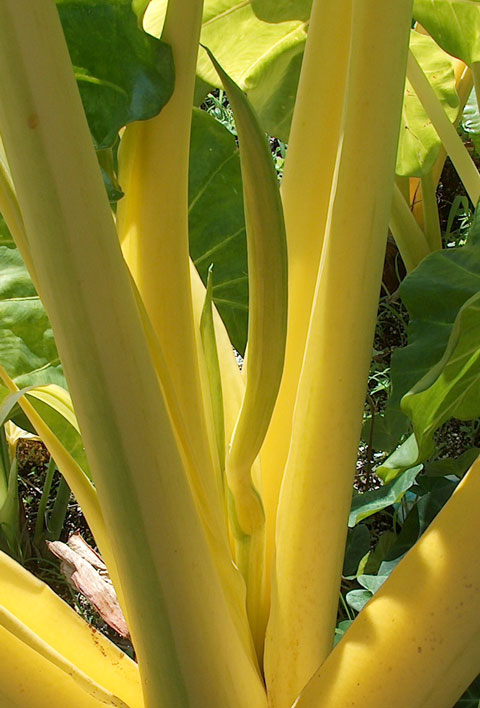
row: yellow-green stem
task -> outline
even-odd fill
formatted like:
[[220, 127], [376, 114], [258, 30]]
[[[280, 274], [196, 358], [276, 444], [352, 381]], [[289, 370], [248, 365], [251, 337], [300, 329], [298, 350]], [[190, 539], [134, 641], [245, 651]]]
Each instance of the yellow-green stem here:
[[[332, 647], [347, 526], [379, 294], [390, 209], [408, 43], [411, 3], [394, 0], [359, 0], [354, 4], [346, 106], [342, 128], [342, 140], [307, 343], [295, 410], [292, 440], [280, 498], [277, 523], [277, 542], [272, 591], [272, 609], [267, 632], [265, 667], [270, 705], [275, 708], [288, 708]], [[381, 26], [381, 32], [372, 33], [372, 25]]]
[[190, 134], [195, 70], [202, 14], [203, 0], [177, 0], [169, 2], [162, 38], [171, 44], [175, 63], [175, 88], [170, 100], [157, 117], [127, 126], [121, 142], [119, 157], [119, 179], [125, 194], [118, 207], [117, 226], [124, 256], [132, 274], [163, 353], [186, 429], [191, 437], [191, 443], [197, 459], [197, 487], [202, 489], [200, 503], [206, 516], [212, 516], [220, 534], [226, 535], [221, 504], [223, 497], [222, 484], [212, 426], [207, 424], [206, 413], [211, 407], [204, 404], [191, 299], [188, 230], [188, 178]]
[[[392, 573], [390, 577], [357, 618], [303, 693], [295, 708], [336, 708], [353, 705], [359, 708], [384, 708], [387, 695], [390, 708], [451, 708], [477, 675], [480, 664], [480, 621], [478, 611], [480, 588], [480, 564], [470, 562], [480, 554], [480, 518], [475, 500], [480, 496], [480, 461], [477, 461], [425, 533]], [[372, 671], [371, 657], [375, 657], [375, 670]]]
[[253, 661], [239, 637], [189, 485], [184, 464], [151, 359], [86, 122], [54, 2], [31, 3], [27, 0], [6, 0], [0, 4], [0, 126], [42, 292], [67, 377], [122, 584], [132, 636], [137, 652], [146, 708], [209, 706], [239, 708], [248, 702], [264, 708], [265, 693]]
[[341, 127], [349, 47], [352, 0], [337, 0], [329, 2], [317, 0], [313, 5], [287, 154], [281, 190], [287, 236], [288, 260], [288, 300], [289, 304], [284, 372], [272, 419], [261, 453], [264, 504], [266, 516], [267, 547], [266, 552], [267, 580], [270, 576], [269, 567], [274, 554], [276, 517], [280, 488], [289, 448], [293, 414], [322, 247]]

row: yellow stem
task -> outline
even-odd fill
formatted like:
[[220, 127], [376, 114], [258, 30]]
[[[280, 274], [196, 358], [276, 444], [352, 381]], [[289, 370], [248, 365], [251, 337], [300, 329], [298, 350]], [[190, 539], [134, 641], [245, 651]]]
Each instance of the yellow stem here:
[[[336, 708], [353, 705], [359, 708], [384, 708], [386, 695], [390, 708], [451, 708], [478, 673], [480, 662], [480, 618], [478, 612], [480, 588], [480, 564], [471, 561], [480, 554], [480, 519], [476, 502], [480, 494], [480, 460], [477, 460], [448, 502], [427, 530], [356, 619], [334, 651], [316, 674], [294, 708]], [[376, 670], [372, 671], [372, 656]]]
[[[394, 0], [358, 0], [353, 9], [347, 101], [342, 128], [342, 142], [330, 212], [294, 416], [292, 441], [280, 497], [277, 526], [277, 543], [272, 592], [272, 609], [267, 632], [265, 667], [270, 705], [275, 708], [288, 708], [332, 647], [351, 495], [371, 352], [389, 218], [405, 72], [411, 3]], [[378, 23], [383, 31], [372, 34], [371, 27]]]
[[350, 37], [350, 23], [352, 0], [338, 0], [327, 2], [317, 0], [313, 5], [287, 154], [281, 192], [287, 236], [288, 258], [288, 316], [286, 349], [283, 378], [269, 429], [261, 452], [263, 497], [266, 519], [267, 547], [266, 551], [267, 579], [274, 552], [276, 516], [281, 484], [290, 442], [293, 412], [303, 357], [323, 241], [341, 127]]

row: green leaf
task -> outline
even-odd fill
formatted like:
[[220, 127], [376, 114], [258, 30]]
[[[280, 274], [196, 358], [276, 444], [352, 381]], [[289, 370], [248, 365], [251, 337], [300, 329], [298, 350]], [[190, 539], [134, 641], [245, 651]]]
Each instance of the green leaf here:
[[334, 647], [339, 642], [346, 632], [352, 623], [353, 620], [344, 620], [339, 623], [335, 629], [334, 640]]
[[6, 497], [0, 509], [0, 520], [1, 544], [10, 555], [19, 560], [22, 558], [21, 545], [21, 532], [19, 520], [18, 476], [18, 462], [15, 457], [11, 463], [8, 481], [8, 488]]
[[370, 575], [359, 575], [356, 580], [366, 589], [360, 590], [353, 590], [346, 594], [346, 602], [359, 613], [385, 581], [388, 576]]
[[420, 465], [406, 471], [396, 479], [375, 490], [368, 491], [362, 494], [358, 494], [353, 497], [348, 524], [349, 527], [353, 527], [362, 520], [383, 509], [401, 500], [406, 491], [414, 484], [416, 477], [421, 469]]
[[[227, 73], [247, 94], [265, 131], [287, 142], [306, 37], [307, 22], [311, 0], [284, 0], [280, 3], [273, 0], [253, 0], [240, 3], [236, 0], [205, 0], [201, 43], [210, 49]], [[152, 0], [146, 14], [146, 28], [156, 36], [160, 36], [167, 0]], [[221, 88], [221, 84], [205, 52], [201, 52], [197, 69], [200, 78], [210, 85]]]
[[475, 147], [477, 154], [480, 153], [480, 114], [475, 91], [474, 88], [471, 92], [464, 109], [461, 122], [462, 127], [471, 139]]
[[346, 594], [346, 601], [351, 608], [358, 612], [360, 612], [373, 595], [367, 590], [363, 590], [358, 589], [350, 591]]
[[434, 453], [435, 447], [433, 436], [435, 431], [446, 421], [453, 417], [463, 420], [470, 420], [480, 415], [480, 292], [468, 299], [460, 310], [455, 321], [445, 353], [440, 362], [427, 373], [402, 399], [402, 408], [412, 421], [421, 459], [425, 459]]
[[0, 212], [0, 246], [6, 246], [12, 249], [15, 245], [12, 237], [3, 217]]
[[280, 2], [277, 0], [251, 0], [251, 6], [256, 16], [260, 19], [270, 23], [277, 23], [292, 20], [297, 20], [308, 21], [309, 19], [313, 0], [283, 0]]
[[[407, 78], [406, 84], [396, 168], [397, 176], [422, 176], [431, 170], [439, 153], [442, 143], [430, 119]], [[412, 31], [410, 37], [410, 48], [432, 86], [446, 113], [452, 122], [457, 118], [459, 101], [455, 85], [455, 76], [451, 58], [428, 36]]]
[[453, 459], [448, 458], [433, 461], [425, 464], [425, 474], [432, 477], [453, 475], [461, 478], [468, 470], [474, 462], [480, 453], [480, 448], [476, 447], [472, 447], [464, 452], [460, 457]]
[[470, 66], [480, 60], [480, 5], [477, 0], [414, 0], [413, 14], [416, 20], [421, 23], [440, 46], [446, 51], [456, 57], [461, 59]]
[[0, 280], [0, 361], [19, 388], [37, 384], [56, 383], [66, 388], [65, 381], [49, 321], [39, 297], [36, 293], [32, 281], [17, 249], [0, 246], [0, 259], [2, 276]]
[[173, 60], [169, 46], [149, 35], [140, 28], [131, 6], [131, 0], [57, 0], [57, 5], [87, 118], [96, 148], [101, 149], [113, 146], [121, 127], [132, 121], [150, 118], [158, 113], [171, 96], [174, 80]]
[[[304, 21], [292, 20], [285, 22], [271, 21], [263, 22], [255, 12], [255, 6], [250, 3], [239, 3], [234, 0], [207, 0], [204, 13], [201, 42], [210, 49], [224, 69], [247, 94], [252, 103], [265, 130], [287, 142], [301, 60], [306, 38], [306, 26]], [[267, 15], [273, 11], [276, 17], [294, 15], [299, 3], [281, 3], [282, 10], [275, 9], [275, 4], [259, 2], [256, 6], [257, 13]], [[200, 55], [198, 72], [201, 77], [213, 85], [220, 85], [205, 56]], [[299, 13], [305, 15], [308, 4], [303, 2]], [[239, 41], [239, 37], [248, 38], [248, 41]]]
[[408, 346], [394, 352], [391, 365], [392, 394], [387, 407], [387, 416], [389, 408], [400, 412], [400, 400], [442, 357], [446, 348], [455, 319], [460, 309], [470, 297], [480, 291], [480, 214], [477, 209], [465, 246], [435, 252], [424, 259], [420, 264], [403, 282], [400, 287], [400, 295], [409, 312]]
[[359, 564], [363, 557], [367, 554], [370, 549], [370, 533], [366, 525], [362, 524], [354, 527], [353, 529], [348, 529], [346, 549], [342, 574], [346, 577], [356, 576]]
[[393, 560], [401, 556], [409, 550], [419, 538], [448, 500], [457, 486], [458, 482], [443, 478], [435, 480], [437, 483], [435, 487], [418, 498], [414, 505], [407, 514], [402, 529], [387, 555], [387, 559]]
[[206, 285], [209, 265], [214, 264], [215, 273], [214, 302], [225, 324], [233, 345], [243, 356], [247, 338], [248, 314], [248, 269], [242, 185], [239, 152], [234, 136], [212, 117], [203, 111], [194, 108], [192, 124], [189, 181], [189, 226], [190, 254], [203, 281]]
[[363, 568], [362, 572], [367, 574], [382, 575], [389, 575], [395, 564], [385, 560], [390, 556], [391, 549], [396, 542], [397, 536], [393, 531], [387, 531], [382, 533], [373, 551], [371, 551], [363, 564]]

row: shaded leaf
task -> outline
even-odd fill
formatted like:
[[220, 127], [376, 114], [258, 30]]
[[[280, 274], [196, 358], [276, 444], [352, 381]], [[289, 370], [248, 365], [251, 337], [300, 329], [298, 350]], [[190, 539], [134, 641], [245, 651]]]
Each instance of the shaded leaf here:
[[346, 632], [352, 623], [353, 620], [344, 620], [339, 623], [335, 629], [334, 638], [334, 647], [339, 642]]
[[360, 590], [353, 590], [346, 594], [346, 602], [359, 613], [385, 581], [388, 576], [370, 575], [359, 575], [356, 580], [366, 589]]
[[445, 504], [452, 494], [458, 483], [451, 480], [441, 479], [436, 487], [419, 498], [407, 514], [401, 531], [392, 547], [387, 555], [387, 559], [395, 559], [401, 556], [411, 548]]
[[150, 118], [156, 115], [169, 99], [173, 90], [174, 74], [171, 50], [169, 46], [149, 35], [140, 28], [131, 6], [131, 0], [57, 0], [57, 5], [84, 107], [96, 148], [100, 149], [110, 147], [114, 144], [120, 128], [132, 121]]
[[38, 384], [55, 383], [65, 387], [65, 381], [49, 321], [45, 311], [17, 249], [0, 246], [0, 360], [13, 380], [20, 387]]
[[448, 458], [425, 463], [425, 474], [428, 476], [441, 476], [454, 475], [460, 478], [465, 474], [474, 462], [480, 453], [480, 448], [472, 447], [464, 452], [460, 457], [453, 459]]
[[206, 112], [194, 109], [193, 114], [190, 159], [189, 186], [189, 223], [190, 255], [205, 285], [209, 266], [213, 263], [215, 274], [215, 285], [213, 289], [213, 300], [225, 324], [232, 343], [236, 350], [243, 354], [245, 350], [248, 322], [248, 270], [242, 184], [239, 153], [235, 139], [231, 133]]
[[465, 246], [438, 251], [426, 257], [414, 271], [407, 276], [400, 286], [400, 295], [409, 312], [408, 346], [398, 350], [392, 356], [391, 368], [392, 394], [388, 402], [387, 411], [393, 409], [400, 413], [400, 400], [442, 357], [446, 348], [455, 319], [461, 307], [470, 297], [480, 291], [480, 214], [476, 214]]
[[353, 527], [360, 521], [377, 512], [399, 501], [407, 490], [414, 484], [416, 477], [421, 469], [420, 465], [406, 471], [396, 479], [384, 485], [378, 489], [368, 491], [362, 494], [358, 494], [353, 497], [348, 524], [349, 527]]
[[346, 549], [342, 574], [346, 577], [356, 576], [360, 562], [370, 549], [370, 533], [366, 525], [362, 524], [354, 527], [353, 529], [348, 529]]
[[461, 308], [455, 321], [445, 353], [440, 362], [427, 373], [402, 399], [402, 408], [412, 420], [419, 451], [419, 459], [426, 459], [436, 450], [433, 437], [435, 431], [446, 421], [453, 417], [462, 420], [470, 420], [480, 415], [480, 292], [468, 299]]

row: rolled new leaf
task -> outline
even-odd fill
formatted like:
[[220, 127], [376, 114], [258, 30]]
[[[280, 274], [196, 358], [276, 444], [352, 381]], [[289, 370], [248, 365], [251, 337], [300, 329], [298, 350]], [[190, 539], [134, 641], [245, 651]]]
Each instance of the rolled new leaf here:
[[251, 468], [259, 452], [269, 425], [280, 385], [284, 362], [287, 322], [287, 248], [283, 212], [276, 175], [266, 138], [247, 99], [239, 88], [229, 77], [207, 49], [208, 53], [227, 92], [235, 116], [239, 141], [244, 197], [248, 252], [249, 288], [248, 358], [245, 395], [228, 451], [226, 470], [228, 483], [234, 498], [236, 516], [243, 533], [250, 535], [260, 528], [264, 520], [263, 506], [251, 479]]

